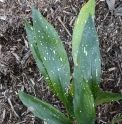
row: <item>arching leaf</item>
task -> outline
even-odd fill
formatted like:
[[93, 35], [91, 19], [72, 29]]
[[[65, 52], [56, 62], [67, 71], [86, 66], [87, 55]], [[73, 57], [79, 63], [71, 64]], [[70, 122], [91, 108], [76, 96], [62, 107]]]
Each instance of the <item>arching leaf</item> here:
[[92, 92], [94, 96], [95, 99], [99, 88], [100, 81], [101, 65], [100, 56], [99, 43], [97, 34], [95, 28], [94, 23], [90, 15], [89, 15], [88, 19], [84, 28], [81, 41], [79, 47], [79, 49], [77, 59], [77, 63], [76, 67], [77, 66], [80, 68], [82, 77], [85, 79], [86, 83], [88, 83]]
[[64, 104], [68, 112], [68, 113], [72, 113], [72, 110], [69, 108], [72, 108], [73, 110], [72, 101], [67, 100], [69, 99], [67, 92], [67, 87], [69, 86], [70, 82], [70, 71], [69, 64], [66, 52], [57, 33], [53, 27], [40, 13], [40, 12], [33, 7], [32, 8], [33, 26], [34, 27], [30, 26], [26, 21], [26, 30], [28, 37], [30, 46], [35, 59], [38, 66], [40, 70], [47, 82], [51, 89], [59, 98]]
[[28, 107], [28, 110], [32, 112], [35, 116], [49, 123], [50, 124], [71, 124], [67, 117], [64, 116], [59, 110], [47, 103], [38, 99], [37, 98], [27, 94], [21, 91], [19, 91], [19, 96], [24, 105]]
[[72, 52], [74, 63], [76, 66], [77, 64], [77, 59], [79, 48], [81, 41], [85, 25], [88, 19], [89, 15], [89, 13], [92, 17], [93, 21], [94, 21], [95, 5], [95, 0], [89, 0], [82, 8], [80, 11], [80, 12], [76, 21], [75, 24], [73, 32], [72, 43]]
[[35, 34], [34, 29], [34, 27], [30, 25], [27, 21], [25, 21], [26, 33], [27, 33], [29, 42], [30, 48], [32, 52], [33, 56], [36, 61], [37, 67], [38, 65], [39, 70], [41, 70], [41, 72], [43, 75], [46, 81], [53, 92], [55, 93], [55, 90], [53, 86], [47, 71], [45, 67], [45, 65], [44, 65], [42, 60], [38, 49], [39, 49], [37, 46]]
[[118, 101], [118, 100], [122, 99], [122, 94], [114, 93], [102, 91], [103, 90], [99, 89], [97, 96], [95, 100], [95, 106], [97, 106], [103, 103], [110, 102]]

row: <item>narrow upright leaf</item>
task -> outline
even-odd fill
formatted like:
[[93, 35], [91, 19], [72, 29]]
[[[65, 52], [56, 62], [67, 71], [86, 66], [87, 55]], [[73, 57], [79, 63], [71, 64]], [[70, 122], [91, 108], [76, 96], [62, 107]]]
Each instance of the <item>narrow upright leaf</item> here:
[[35, 31], [34, 27], [33, 27], [26, 21], [25, 20], [26, 34], [27, 32], [29, 42], [30, 48], [33, 54], [33, 56], [36, 61], [38, 67], [41, 71], [41, 72], [45, 78], [46, 81], [53, 92], [55, 93], [55, 90], [53, 86], [47, 71], [44, 64], [43, 63], [42, 59], [41, 58], [41, 54], [40, 56], [39, 52], [38, 48], [39, 49], [37, 46], [35, 34], [34, 29]]
[[67, 91], [67, 87], [69, 86], [70, 82], [70, 71], [68, 59], [66, 52], [57, 33], [53, 27], [40, 13], [40, 12], [33, 7], [32, 8], [33, 26], [34, 27], [30, 26], [26, 21], [26, 30], [28, 37], [30, 46], [35, 59], [38, 66], [40, 70], [47, 82], [51, 89], [63, 102], [68, 112], [68, 113], [72, 113], [70, 108], [72, 108], [73, 110], [72, 101], [68, 101], [68, 95], [66, 91]]
[[74, 112], [76, 120], [78, 123], [79, 124], [94, 124], [95, 120], [95, 112], [94, 99], [92, 93], [88, 84], [83, 78], [81, 75], [81, 71], [77, 65], [74, 70], [73, 81], [74, 81], [73, 85], [74, 87], [73, 98]]
[[95, 0], [89, 0], [82, 8], [80, 11], [80, 12], [76, 21], [75, 24], [73, 32], [72, 43], [72, 53], [75, 66], [76, 64], [77, 66], [77, 59], [79, 48], [83, 33], [84, 28], [89, 16], [89, 14], [91, 15], [93, 20], [94, 20], [95, 6]]
[[82, 76], [89, 85], [92, 92], [94, 96], [95, 99], [99, 88], [100, 81], [101, 65], [100, 56], [99, 43], [97, 34], [95, 28], [94, 23], [90, 15], [89, 16], [85, 26], [82, 34], [82, 38], [80, 43], [79, 48], [77, 59], [77, 65], [75, 66], [79, 66], [80, 70], [81, 70], [81, 74]]
[[71, 124], [69, 120], [58, 110], [49, 104], [45, 102], [38, 99], [37, 98], [27, 94], [21, 91], [19, 91], [19, 96], [24, 105], [28, 107], [28, 110], [32, 112], [35, 116], [49, 123], [50, 124]]
[[66, 92], [66, 89], [70, 82], [70, 72], [68, 59], [65, 51], [60, 39], [59, 38], [57, 33], [54, 29], [40, 13], [40, 12], [33, 7], [32, 10], [34, 29], [35, 27], [35, 33], [36, 41], [39, 52], [40, 55], [43, 63], [47, 71], [52, 83], [53, 83], [53, 86], [57, 94], [56, 94], [64, 103], [65, 99], [64, 96]]

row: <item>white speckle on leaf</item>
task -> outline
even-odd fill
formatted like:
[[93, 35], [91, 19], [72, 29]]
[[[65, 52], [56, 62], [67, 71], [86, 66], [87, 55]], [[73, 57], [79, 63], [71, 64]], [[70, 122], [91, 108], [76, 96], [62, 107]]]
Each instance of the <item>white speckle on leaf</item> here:
[[97, 69], [96, 68], [96, 78], [98, 75]]
[[32, 30], [33, 30], [32, 26], [31, 29]]
[[62, 70], [60, 69], [62, 68], [57, 68], [58, 71]]
[[[54, 71], [51, 70], [51, 73], [54, 74]], [[55, 83], [54, 84], [55, 86]]]
[[49, 79], [47, 76], [45, 79]]
[[60, 56], [60, 61], [62, 61], [62, 58]]
[[92, 97], [93, 97], [92, 93], [91, 96]]
[[45, 56], [44, 59], [45, 60], [46, 60]]
[[84, 52], [87, 57], [88, 53], [85, 48], [84, 46]]
[[56, 54], [55, 50], [53, 50], [53, 53]]
[[76, 60], [75, 66], [78, 66], [78, 62]]
[[79, 17], [77, 20], [77, 23], [79, 23]]

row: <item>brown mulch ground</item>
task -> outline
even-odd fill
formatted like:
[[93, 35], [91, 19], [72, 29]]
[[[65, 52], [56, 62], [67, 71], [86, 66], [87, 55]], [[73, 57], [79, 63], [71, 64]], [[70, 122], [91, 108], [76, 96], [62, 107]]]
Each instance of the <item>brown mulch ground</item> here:
[[[43, 77], [39, 71], [31, 54], [30, 53], [27, 39], [23, 22], [25, 19], [31, 22], [31, 6], [33, 5], [37, 7], [40, 11], [49, 21], [57, 30], [67, 52], [70, 61], [71, 71], [73, 70], [73, 65], [71, 53], [71, 36], [73, 28], [74, 22], [80, 10], [83, 5], [88, 0], [69, 0], [68, 2], [65, 0], [42, 0], [41, 2], [38, 0], [3, 0], [6, 2], [2, 2], [0, 1], [0, 124], [43, 124], [43, 122], [32, 115], [22, 103], [18, 97], [18, 90], [23, 90], [28, 93], [34, 95], [39, 98], [53, 105], [59, 109], [63, 112], [65, 112], [62, 104], [53, 94], [49, 89], [44, 80]], [[100, 42], [100, 46], [102, 61], [102, 67], [101, 88], [106, 91], [114, 92], [118, 93], [122, 93], [122, 0], [116, 0], [115, 7], [116, 9], [113, 11], [109, 11], [107, 4], [104, 0], [97, 0], [96, 5], [96, 15], [95, 22]], [[104, 124], [121, 115], [122, 115], [122, 100], [117, 102], [103, 104], [97, 107], [96, 116], [97, 114], [96, 124]], [[121, 122], [117, 124], [122, 124]]]

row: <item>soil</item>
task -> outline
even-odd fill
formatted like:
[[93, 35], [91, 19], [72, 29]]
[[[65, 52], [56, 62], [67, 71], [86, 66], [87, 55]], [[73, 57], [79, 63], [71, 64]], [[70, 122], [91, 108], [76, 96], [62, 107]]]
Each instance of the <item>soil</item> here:
[[[28, 20], [32, 24], [31, 15], [31, 6], [34, 5], [53, 26], [54, 26], [58, 33], [67, 52], [69, 58], [71, 69], [71, 74], [73, 69], [73, 64], [71, 52], [71, 37], [74, 23], [81, 8], [88, 0], [68, 0], [70, 1], [62, 0], [43, 0], [39, 1], [29, 0], [4, 0], [0, 0], [0, 124], [44, 124], [45, 122], [33, 116], [21, 102], [18, 96], [18, 91], [22, 90], [25, 92], [35, 96], [51, 104], [60, 110], [65, 114], [65, 110], [63, 104], [59, 100], [50, 90], [43, 78], [37, 67], [29, 48], [26, 33], [25, 34], [24, 20]], [[116, 0], [115, 6], [115, 10], [109, 10], [109, 9], [105, 0], [96, 0], [96, 6], [95, 23], [100, 43], [100, 47], [102, 64], [101, 87], [104, 91], [108, 91], [118, 93], [122, 93], [122, 7], [121, 9], [122, 1], [120, 0]], [[122, 115], [122, 99], [120, 101], [102, 104], [96, 108], [96, 124], [104, 124], [111, 121], [116, 118]], [[122, 124], [121, 120], [118, 124]]]

